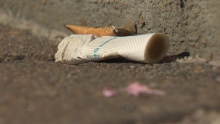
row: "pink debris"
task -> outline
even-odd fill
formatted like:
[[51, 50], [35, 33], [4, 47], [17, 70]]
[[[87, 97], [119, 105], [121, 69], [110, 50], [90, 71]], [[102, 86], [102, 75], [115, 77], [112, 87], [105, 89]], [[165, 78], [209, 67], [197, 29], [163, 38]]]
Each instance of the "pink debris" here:
[[138, 96], [142, 93], [150, 94], [161, 95], [161, 96], [165, 95], [165, 92], [164, 91], [151, 89], [145, 85], [140, 85], [140, 83], [138, 82], [136, 82], [131, 84], [125, 89], [127, 93], [133, 95], [134, 96]]
[[114, 90], [116, 89], [111, 89], [107, 88], [102, 91], [104, 92], [102, 92], [105, 97], [111, 97], [119, 93], [120, 92], [126, 92], [126, 93], [134, 96], [137, 97], [141, 94], [152, 94], [159, 95], [163, 96], [167, 94], [164, 91], [151, 89], [145, 85], [141, 85], [139, 82], [135, 82], [131, 84], [124, 88], [118, 89]]
[[102, 93], [105, 97], [111, 97], [117, 94], [118, 92], [119, 91], [115, 90], [112, 89], [107, 88], [103, 90]]

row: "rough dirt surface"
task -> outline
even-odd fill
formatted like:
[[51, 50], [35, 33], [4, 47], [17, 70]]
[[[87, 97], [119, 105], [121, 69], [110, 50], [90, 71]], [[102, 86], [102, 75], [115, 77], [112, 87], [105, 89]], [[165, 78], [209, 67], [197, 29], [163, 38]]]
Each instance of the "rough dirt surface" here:
[[[45, 38], [41, 38], [33, 36], [27, 31], [23, 31], [0, 25], [0, 104], [0, 123], [3, 124], [93, 124], [153, 124], [161, 123], [172, 124], [220, 124], [220, 67], [212, 66], [206, 63], [182, 63], [174, 62], [151, 65], [124, 61], [109, 61], [97, 63], [92, 62], [78, 65], [66, 65], [54, 62], [53, 57], [56, 51], [57, 42], [51, 41]], [[120, 94], [111, 98], [107, 98], [102, 95], [102, 90], [107, 87], [118, 88], [124, 87], [136, 81], [149, 86], [150, 88], [162, 90], [168, 93], [164, 96], [150, 95], [144, 94], [139, 97], [136, 97], [125, 94]]]
[[[42, 27], [48, 29], [50, 33], [46, 36], [51, 36], [53, 29], [67, 33], [67, 30], [62, 26], [65, 24], [73, 24], [87, 26], [98, 27], [109, 26], [113, 25], [117, 27], [125, 27], [126, 29], [133, 30], [136, 28], [138, 34], [151, 33], [155, 33], [155, 32], [167, 34], [171, 40], [171, 45], [170, 52], [174, 54], [184, 51], [189, 51], [193, 55], [199, 55], [208, 59], [220, 60], [220, 49], [219, 51], [220, 43], [219, 41], [220, 37], [220, 27], [219, 23], [220, 17], [220, 0], [128, 0], [56, 0], [37, 0], [33, 1], [27, 0], [0, 0], [0, 22], [4, 24], [10, 24], [22, 27], [20, 23], [16, 24], [18, 19], [25, 20], [36, 23]], [[34, 32], [38, 33], [32, 24], [25, 25]], [[5, 18], [1, 12], [15, 19], [11, 19]]]

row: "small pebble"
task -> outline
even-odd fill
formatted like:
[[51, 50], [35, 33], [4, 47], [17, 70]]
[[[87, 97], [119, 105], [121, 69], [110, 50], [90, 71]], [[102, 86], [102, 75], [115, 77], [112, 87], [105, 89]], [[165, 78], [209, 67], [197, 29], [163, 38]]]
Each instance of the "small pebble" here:
[[219, 82], [220, 82], [220, 75], [216, 77], [216, 81]]
[[197, 66], [194, 70], [195, 73], [201, 73], [203, 70], [201, 66]]

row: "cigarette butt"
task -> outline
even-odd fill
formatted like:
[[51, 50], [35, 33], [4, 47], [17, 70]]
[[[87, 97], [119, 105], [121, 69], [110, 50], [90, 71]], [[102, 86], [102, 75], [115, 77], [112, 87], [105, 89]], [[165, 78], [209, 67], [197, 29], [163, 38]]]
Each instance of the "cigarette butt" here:
[[135, 33], [124, 29], [122, 28], [116, 28], [117, 31], [114, 32], [116, 36], [128, 36], [135, 35]]
[[71, 31], [76, 34], [92, 34], [99, 37], [104, 36], [125, 36], [134, 35], [134, 33], [129, 31], [122, 28], [117, 28], [113, 26], [107, 27], [102, 27], [98, 28], [90, 27], [81, 26], [73, 25], [64, 25], [65, 27]]
[[104, 36], [116, 36], [116, 34], [114, 32], [114, 28], [112, 27], [103, 27], [99, 28], [87, 27], [83, 26], [69, 25], [64, 25], [65, 27], [71, 31], [76, 34], [91, 34], [95, 35], [99, 37]]
[[111, 36], [96, 37], [93, 35], [72, 35], [64, 39], [58, 46], [58, 50], [55, 56], [55, 60], [57, 61], [64, 62], [68, 64], [78, 64], [91, 61], [97, 61], [104, 60], [112, 58], [117, 58], [121, 57], [125, 58], [129, 60], [145, 63], [157, 63], [162, 60], [168, 51], [169, 47], [169, 41], [168, 37], [164, 34], [154, 33], [150, 33], [152, 34], [148, 34], [132, 36], [121, 37]]

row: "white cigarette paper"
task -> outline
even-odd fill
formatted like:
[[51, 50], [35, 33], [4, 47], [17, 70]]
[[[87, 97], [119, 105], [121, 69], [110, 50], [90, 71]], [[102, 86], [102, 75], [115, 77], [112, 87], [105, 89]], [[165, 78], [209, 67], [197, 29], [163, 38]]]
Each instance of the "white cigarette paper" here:
[[117, 58], [121, 57], [125, 58], [129, 60], [145, 63], [156, 63], [163, 59], [163, 58], [166, 54], [168, 52], [169, 46], [169, 41], [168, 37], [164, 34], [154, 33], [150, 33], [152, 34], [148, 34], [132, 36], [119, 37], [109, 36], [97, 37], [91, 34], [87, 35], [72, 35], [63, 39], [58, 46], [58, 50], [56, 54], [55, 55], [55, 61], [57, 62], [61, 62], [69, 64], [78, 64], [86, 62], [104, 60], [112, 58]]

